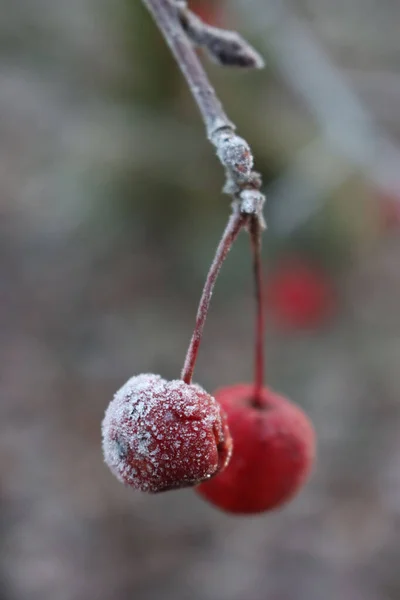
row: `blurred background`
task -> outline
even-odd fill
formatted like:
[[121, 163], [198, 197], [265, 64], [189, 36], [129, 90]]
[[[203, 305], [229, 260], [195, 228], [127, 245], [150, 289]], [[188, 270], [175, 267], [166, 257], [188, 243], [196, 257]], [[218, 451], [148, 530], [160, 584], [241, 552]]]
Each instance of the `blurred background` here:
[[[229, 198], [220, 194], [224, 174], [205, 136], [198, 111], [162, 39], [138, 0], [0, 0], [0, 306], [0, 600], [148, 600], [156, 598], [184, 600], [396, 600], [400, 598], [400, 223], [400, 4], [392, 0], [291, 0], [193, 0], [191, 6], [209, 22], [240, 30], [266, 58], [266, 70], [246, 73], [205, 65], [239, 132], [251, 143], [266, 186], [268, 230], [264, 236], [268, 384], [299, 403], [314, 420], [319, 440], [318, 463], [311, 481], [296, 499], [280, 511], [253, 518], [228, 517], [207, 505], [190, 490], [149, 497], [123, 488], [102, 463], [100, 423], [113, 392], [134, 373], [157, 372], [170, 379], [179, 376], [206, 272], [229, 212]], [[248, 240], [243, 233], [229, 257], [217, 285], [195, 376], [207, 390], [252, 378], [254, 308]]]

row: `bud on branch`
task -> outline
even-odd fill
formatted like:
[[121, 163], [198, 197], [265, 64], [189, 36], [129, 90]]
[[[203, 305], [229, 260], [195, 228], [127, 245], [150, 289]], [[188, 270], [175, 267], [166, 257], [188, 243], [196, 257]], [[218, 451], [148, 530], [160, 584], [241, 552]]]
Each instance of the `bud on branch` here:
[[238, 33], [211, 26], [204, 22], [196, 15], [187, 8], [186, 2], [179, 2], [177, 5], [181, 24], [190, 41], [195, 45], [204, 49], [213, 61], [222, 66], [246, 68], [264, 68], [264, 60], [252, 47], [248, 42], [241, 37]]

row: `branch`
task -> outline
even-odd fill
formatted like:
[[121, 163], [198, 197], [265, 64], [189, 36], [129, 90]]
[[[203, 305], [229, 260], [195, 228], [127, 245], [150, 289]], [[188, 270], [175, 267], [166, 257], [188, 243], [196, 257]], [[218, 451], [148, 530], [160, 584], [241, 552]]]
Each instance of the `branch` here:
[[212, 58], [224, 66], [263, 67], [263, 60], [238, 34], [208, 26], [187, 9], [186, 2], [174, 0], [143, 0], [167, 42], [186, 80], [202, 115], [208, 137], [216, 149], [217, 156], [225, 169], [226, 179], [223, 191], [233, 197], [232, 207], [233, 211], [219, 245], [207, 276], [199, 304], [194, 331], [190, 342], [181, 376], [184, 382], [191, 383], [195, 365], [214, 286], [222, 264], [240, 231], [243, 227], [247, 226], [251, 235], [257, 302], [257, 328], [255, 380], [255, 395], [259, 395], [263, 382], [263, 328], [261, 270], [261, 233], [265, 225], [262, 212], [265, 198], [260, 189], [262, 183], [260, 175], [253, 170], [253, 156], [247, 141], [235, 134], [235, 126], [228, 118], [195, 52], [193, 44], [205, 48]]
[[[259, 191], [262, 183], [259, 174], [253, 170], [253, 156], [247, 141], [235, 134], [235, 127], [226, 114], [199, 60], [182, 22], [186, 23], [186, 30], [190, 29], [189, 24], [191, 24], [191, 37], [195, 37], [193, 23], [197, 25], [197, 34], [203, 23], [188, 11], [184, 3], [171, 0], [143, 0], [163, 35], [173, 54], [187, 82], [202, 115], [208, 137], [216, 149], [217, 155], [225, 169], [226, 177], [224, 192], [231, 195], [238, 205], [240, 214], [256, 216], [261, 227], [265, 227], [262, 212], [265, 196]], [[203, 44], [210, 53], [213, 45], [208, 37], [208, 42]], [[255, 66], [261, 66], [261, 59], [254, 53]], [[221, 34], [215, 34], [216, 28], [210, 33], [221, 41]], [[233, 32], [224, 32], [225, 40], [227, 35]], [[238, 35], [235, 42], [242, 39]], [[221, 45], [226, 50], [226, 42]], [[219, 53], [214, 50], [214, 57]], [[249, 51], [250, 46], [244, 43]], [[198, 38], [195, 43], [199, 44]]]

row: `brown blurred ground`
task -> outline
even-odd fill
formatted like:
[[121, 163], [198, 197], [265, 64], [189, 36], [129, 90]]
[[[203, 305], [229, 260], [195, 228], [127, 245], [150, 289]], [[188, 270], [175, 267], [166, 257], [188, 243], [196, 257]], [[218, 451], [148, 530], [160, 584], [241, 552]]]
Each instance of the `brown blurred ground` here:
[[[56, 0], [2, 2], [0, 74], [0, 423], [0, 600], [144, 600], [156, 598], [180, 600], [397, 600], [400, 596], [400, 273], [400, 237], [397, 230], [383, 231], [378, 220], [380, 193], [358, 168], [351, 171], [343, 183], [319, 195], [320, 203], [307, 221], [289, 234], [277, 234], [272, 219], [265, 243], [266, 276], [277, 257], [289, 251], [317, 257], [329, 274], [338, 296], [335, 315], [315, 331], [285, 332], [268, 318], [267, 353], [269, 383], [301, 404], [313, 418], [319, 438], [319, 460], [312, 480], [299, 497], [282, 511], [253, 519], [232, 518], [218, 513], [188, 491], [148, 497], [124, 489], [103, 466], [100, 444], [100, 421], [112, 393], [131, 375], [145, 370], [176, 378], [182, 365], [204, 276], [228, 212], [227, 199], [219, 195], [223, 175], [204, 136], [200, 119], [180, 77], [144, 10], [135, 2], [64, 2]], [[342, 68], [356, 69], [349, 81], [378, 123], [399, 144], [399, 43], [389, 25], [399, 17], [397, 3], [334, 3], [316, 0], [291, 6]], [[229, 112], [252, 145], [268, 186], [283, 175], [297, 152], [319, 131], [305, 104], [283, 83], [272, 56], [265, 73], [240, 74], [209, 69]], [[251, 378], [253, 307], [247, 241], [244, 235], [230, 256], [217, 287], [196, 374], [206, 389]], [[237, 26], [243, 13], [227, 4], [225, 18]], [[269, 41], [246, 24], [248, 34], [258, 46]], [[370, 69], [382, 76], [371, 92]], [[363, 35], [366, 23], [375, 36]]]

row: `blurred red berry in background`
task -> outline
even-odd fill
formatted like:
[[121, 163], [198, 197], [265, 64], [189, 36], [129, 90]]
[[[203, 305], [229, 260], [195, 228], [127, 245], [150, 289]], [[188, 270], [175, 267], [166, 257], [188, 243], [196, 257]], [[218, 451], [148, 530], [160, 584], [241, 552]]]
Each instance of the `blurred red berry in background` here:
[[267, 307], [278, 324], [287, 328], [314, 328], [321, 324], [332, 315], [335, 304], [335, 297], [333, 287], [327, 275], [317, 267], [299, 259], [291, 259], [280, 263], [267, 278], [266, 293]]

